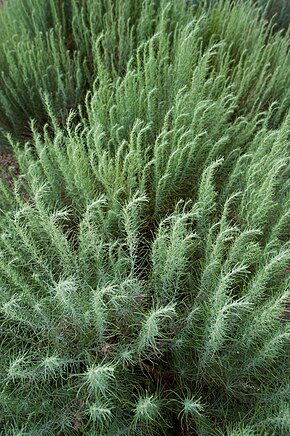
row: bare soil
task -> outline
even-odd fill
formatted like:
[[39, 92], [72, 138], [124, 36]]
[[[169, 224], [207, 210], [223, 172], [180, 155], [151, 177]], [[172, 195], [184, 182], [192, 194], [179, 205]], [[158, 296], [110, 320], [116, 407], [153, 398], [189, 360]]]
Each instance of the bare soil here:
[[[0, 150], [0, 177], [4, 179], [9, 187], [13, 187], [13, 177], [17, 176], [19, 172], [19, 167], [15, 157], [12, 152], [3, 151], [2, 153]], [[1, 4], [1, 0], [0, 0], [0, 4]]]

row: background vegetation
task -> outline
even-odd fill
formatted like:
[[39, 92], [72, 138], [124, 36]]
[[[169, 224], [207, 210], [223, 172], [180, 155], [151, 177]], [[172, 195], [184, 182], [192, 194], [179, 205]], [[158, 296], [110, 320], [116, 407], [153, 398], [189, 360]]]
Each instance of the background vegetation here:
[[[285, 307], [289, 297], [289, 124], [290, 77], [289, 30], [274, 33], [251, 1], [220, 1], [212, 7], [196, 7], [184, 0], [117, 1], [101, 0], [51, 2], [13, 0], [0, 10], [0, 23], [4, 36], [0, 46], [1, 93], [0, 116], [3, 133], [13, 149], [20, 168], [12, 189], [1, 181], [0, 296], [1, 347], [0, 368], [0, 427], [5, 435], [61, 434], [116, 435], [224, 435], [287, 434], [289, 428], [288, 357], [289, 326], [285, 320]], [[17, 24], [17, 36], [11, 38]]]
[[[106, 67], [114, 78], [123, 75], [128, 61], [136, 48], [154, 34], [156, 30], [155, 19], [162, 1], [158, 0], [145, 7], [140, 6], [139, 2], [128, 0], [114, 3], [105, 0], [12, 0], [7, 0], [1, 9], [0, 20], [1, 35], [0, 56], [0, 146], [8, 145], [2, 130], [10, 131], [17, 140], [26, 141], [32, 138], [28, 120], [33, 118], [41, 125], [48, 121], [44, 100], [44, 94], [49, 100], [54, 112], [63, 125], [71, 108], [77, 110], [79, 104], [83, 106], [86, 93], [92, 86], [98, 73], [96, 57], [96, 47], [101, 44]], [[250, 48], [249, 36], [246, 32], [252, 33], [252, 28], [243, 20], [239, 23], [238, 16], [234, 17], [236, 30], [229, 26], [228, 35], [224, 33], [223, 15], [219, 16], [223, 0], [213, 1], [192, 0], [187, 7], [195, 9], [195, 14], [199, 15], [210, 6], [216, 6], [213, 21], [208, 29], [209, 35], [216, 31], [218, 40], [224, 39], [230, 45], [232, 36], [241, 54]], [[257, 0], [260, 15], [268, 20], [273, 19], [275, 24], [275, 30], [288, 28], [290, 15], [288, 0]], [[183, 23], [189, 22], [190, 14], [187, 18], [180, 12], [179, 17]], [[256, 57], [262, 45], [257, 45]], [[258, 68], [264, 60], [260, 59]], [[247, 7], [247, 0], [243, 8]], [[149, 18], [145, 18], [148, 11]], [[173, 20], [171, 27], [175, 25]]]

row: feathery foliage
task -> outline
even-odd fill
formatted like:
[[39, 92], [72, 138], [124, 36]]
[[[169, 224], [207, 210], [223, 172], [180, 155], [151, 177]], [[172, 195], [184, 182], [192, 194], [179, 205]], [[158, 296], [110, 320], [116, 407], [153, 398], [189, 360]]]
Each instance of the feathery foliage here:
[[[221, 2], [211, 10], [191, 8], [187, 1], [122, 1], [112, 10], [109, 1], [88, 1], [84, 7], [74, 0], [71, 21], [74, 43], [87, 54], [75, 54], [74, 73], [92, 58], [94, 76], [83, 107], [69, 113], [64, 126], [59, 117], [57, 94], [48, 79], [44, 89], [35, 81], [38, 97], [48, 121], [42, 132], [35, 121], [31, 122], [32, 139], [24, 146], [9, 136], [21, 169], [12, 191], [1, 183], [0, 247], [1, 393], [0, 425], [4, 434], [172, 435], [183, 434], [212, 435], [288, 434], [289, 424], [287, 348], [290, 330], [282, 315], [289, 296], [289, 141], [290, 59], [287, 37], [272, 34], [251, 2]], [[49, 24], [55, 15], [48, 14], [61, 3], [52, 0], [42, 19]], [[86, 85], [80, 75], [80, 87], [72, 86], [77, 98]], [[5, 59], [6, 42], [1, 46], [0, 63]], [[56, 80], [67, 80], [67, 76], [52, 73]], [[62, 71], [68, 71], [67, 58], [63, 57]], [[50, 51], [37, 49], [40, 57]], [[67, 87], [60, 88], [67, 99]]]
[[[27, 140], [31, 138], [29, 119], [34, 118], [40, 126], [48, 121], [44, 96], [49, 99], [51, 107], [63, 125], [71, 108], [77, 110], [79, 105], [83, 106], [86, 94], [100, 74], [98, 57], [101, 56], [109, 78], [115, 82], [126, 74], [128, 61], [134, 57], [138, 48], [164, 29], [170, 36], [166, 44], [172, 44], [175, 30], [184, 28], [184, 49], [194, 50], [190, 46], [193, 35], [189, 36], [192, 19], [203, 12], [193, 2], [173, 2], [173, 6], [168, 9], [166, 0], [157, 0], [139, 4], [134, 0], [121, 0], [115, 3], [108, 0], [62, 0], [6, 0], [0, 10], [1, 43], [0, 48], [0, 124], [1, 144], [5, 143], [5, 132], [9, 131], [16, 139]], [[287, 72], [287, 43], [279, 44], [279, 36], [269, 39], [270, 30], [261, 24], [258, 11], [250, 8], [247, 0], [233, 7], [223, 0], [218, 2], [211, 13], [200, 21], [195, 30], [195, 55], [209, 47], [215, 52], [214, 42], [224, 44], [224, 49], [219, 48], [217, 60], [213, 51], [208, 60], [226, 77], [231, 72], [232, 86], [239, 89], [240, 104], [236, 109], [238, 114], [256, 114], [258, 110], [267, 108], [269, 101], [280, 101], [280, 109], [282, 113], [289, 104], [289, 80]], [[194, 57], [185, 63], [185, 68], [191, 68]], [[279, 122], [282, 114], [278, 112], [272, 123]], [[231, 62], [237, 62], [236, 68], [229, 70]], [[203, 41], [202, 46], [197, 42], [199, 37]], [[180, 58], [180, 69], [184, 61]], [[265, 81], [269, 85], [264, 89]]]

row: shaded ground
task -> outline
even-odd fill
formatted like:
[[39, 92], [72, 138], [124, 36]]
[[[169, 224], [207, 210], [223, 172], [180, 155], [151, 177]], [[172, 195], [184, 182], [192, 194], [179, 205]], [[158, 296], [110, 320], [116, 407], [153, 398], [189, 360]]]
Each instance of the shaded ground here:
[[[7, 182], [8, 186], [12, 187], [13, 183], [13, 177], [17, 175], [19, 171], [19, 167], [14, 156], [11, 152], [0, 151], [0, 177], [4, 179]], [[0, 4], [1, 4], [1, 0], [0, 0]]]

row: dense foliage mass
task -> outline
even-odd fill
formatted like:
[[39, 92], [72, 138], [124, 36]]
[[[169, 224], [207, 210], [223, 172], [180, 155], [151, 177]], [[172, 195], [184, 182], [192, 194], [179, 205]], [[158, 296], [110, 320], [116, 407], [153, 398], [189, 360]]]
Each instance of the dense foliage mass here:
[[[23, 16], [19, 29], [30, 27], [32, 34], [22, 44], [35, 44], [30, 57], [22, 60], [27, 68], [11, 79], [16, 57], [25, 56], [21, 46], [8, 50], [14, 11], [8, 6], [0, 16], [7, 33], [0, 50], [2, 108], [6, 111], [1, 119], [2, 127], [15, 119], [15, 131], [10, 140], [21, 168], [12, 191], [1, 181], [0, 250], [0, 281], [1, 287], [0, 428], [7, 435], [186, 435], [286, 435], [289, 428], [289, 415], [287, 346], [290, 332], [284, 314], [289, 294], [289, 212], [290, 56], [287, 35], [273, 34], [251, 2], [220, 1], [213, 9], [191, 7], [187, 0], [118, 0], [97, 0], [61, 2], [51, 0], [48, 7]], [[14, 141], [15, 132], [22, 135], [21, 126], [35, 112], [40, 117], [31, 124], [32, 137], [24, 147]], [[84, 98], [82, 106], [60, 119], [58, 111], [80, 102]], [[51, 28], [45, 35], [38, 32], [44, 21]], [[66, 43], [81, 51], [67, 51]], [[61, 5], [73, 6], [60, 14]], [[39, 127], [44, 119], [49, 120], [43, 130]], [[82, 95], [90, 81], [90, 93]], [[27, 89], [31, 90], [31, 100], [26, 99]]]
[[265, 15], [268, 20], [272, 20], [276, 30], [283, 29], [281, 30], [286, 30], [289, 25], [290, 21], [290, 5], [288, 0], [256, 0], [258, 5], [265, 14]]
[[[98, 0], [5, 0], [0, 15], [1, 40], [0, 49], [0, 147], [6, 144], [5, 137], [1, 132], [9, 130], [17, 140], [25, 141], [31, 139], [29, 121], [31, 117], [41, 125], [48, 121], [44, 100], [44, 94], [49, 98], [52, 107], [60, 122], [64, 124], [70, 109], [77, 109], [79, 104], [83, 105], [86, 93], [92, 86], [99, 72], [97, 58], [100, 47], [103, 62], [112, 79], [123, 76], [133, 52], [156, 33], [157, 29], [155, 18], [166, 5], [166, 1], [157, 0], [144, 3], [134, 0], [118, 1]], [[225, 28], [223, 20], [228, 18], [222, 0], [186, 0], [187, 6], [181, 5], [178, 11], [180, 1], [175, 1], [175, 16], [170, 16], [167, 31], [174, 32], [177, 17], [181, 26], [188, 24], [193, 17], [193, 13], [184, 13], [184, 7], [193, 9], [196, 16], [203, 13], [211, 5], [218, 5], [207, 25], [207, 32], [209, 39], [217, 32], [216, 39], [231, 44], [233, 39], [239, 47], [240, 55], [256, 43], [254, 35], [261, 27], [261, 23], [254, 32], [250, 24], [256, 25], [257, 15], [251, 23], [245, 20], [248, 1], [244, 1], [233, 14], [230, 25]], [[290, 8], [288, 0], [254, 0], [259, 8], [259, 15], [268, 20], [272, 19], [275, 25], [274, 30], [287, 28], [290, 18]], [[265, 66], [265, 76], [260, 77], [262, 82], [272, 70], [269, 65]], [[261, 45], [257, 43], [255, 56], [260, 56]], [[245, 17], [240, 22], [239, 12]], [[252, 76], [247, 79], [249, 88]], [[266, 63], [271, 62], [270, 58], [264, 59]], [[236, 3], [232, 0], [227, 4]], [[264, 61], [260, 59], [259, 65]]]
[[[253, 2], [259, 9], [260, 14], [263, 19], [265, 19], [273, 24], [274, 31], [279, 31], [286, 32], [290, 22], [290, 7], [289, 0], [253, 0]], [[190, 0], [199, 5], [206, 6], [210, 6], [218, 4], [221, 0]], [[232, 4], [235, 3], [235, 0], [230, 0]]]

